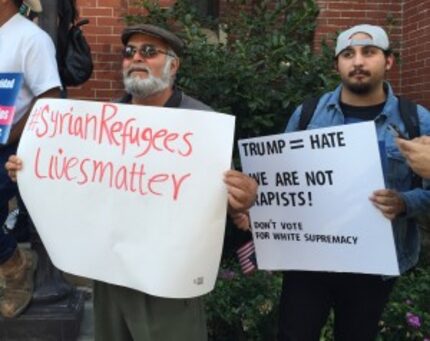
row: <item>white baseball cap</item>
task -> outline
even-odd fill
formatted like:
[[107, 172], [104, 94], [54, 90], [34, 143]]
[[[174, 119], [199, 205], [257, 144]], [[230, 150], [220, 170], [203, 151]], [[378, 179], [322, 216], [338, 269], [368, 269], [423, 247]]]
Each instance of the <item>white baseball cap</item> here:
[[[360, 25], [357, 25], [343, 32], [338, 36], [337, 41], [335, 52], [336, 58], [342, 51], [350, 46], [374, 46], [379, 48], [385, 51], [389, 49], [389, 40], [387, 34], [384, 29], [379, 26], [364, 24]], [[357, 33], [363, 33], [368, 35], [371, 37], [368, 39], [352, 39], [352, 36]]]

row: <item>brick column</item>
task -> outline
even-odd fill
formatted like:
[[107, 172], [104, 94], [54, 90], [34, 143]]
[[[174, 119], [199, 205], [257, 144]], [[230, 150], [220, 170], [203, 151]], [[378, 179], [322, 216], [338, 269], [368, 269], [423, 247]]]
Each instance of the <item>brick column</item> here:
[[401, 56], [402, 68], [402, 75], [401, 92], [406, 96], [429, 108], [430, 108], [430, 1], [405, 0], [404, 3], [403, 47]]

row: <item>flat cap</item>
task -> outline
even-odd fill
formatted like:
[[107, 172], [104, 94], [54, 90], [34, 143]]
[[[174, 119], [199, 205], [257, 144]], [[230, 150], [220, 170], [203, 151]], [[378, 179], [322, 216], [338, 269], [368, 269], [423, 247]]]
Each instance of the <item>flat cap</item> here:
[[138, 33], [155, 37], [164, 40], [179, 57], [183, 53], [184, 43], [181, 39], [171, 32], [160, 27], [148, 24], [139, 24], [137, 25], [129, 26], [124, 29], [121, 36], [122, 42], [125, 46], [127, 44], [131, 36]]

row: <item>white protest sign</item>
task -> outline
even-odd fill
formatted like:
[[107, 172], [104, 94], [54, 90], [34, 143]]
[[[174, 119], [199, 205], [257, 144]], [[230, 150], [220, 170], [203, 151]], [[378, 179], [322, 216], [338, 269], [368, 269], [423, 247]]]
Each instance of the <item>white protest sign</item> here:
[[234, 117], [213, 112], [82, 101], [45, 99], [37, 101], [31, 113], [19, 146], [18, 154], [23, 160], [24, 169], [17, 175], [21, 194], [45, 246], [54, 264], [66, 272], [136, 289], [156, 296], [182, 298], [200, 296], [213, 289], [217, 275], [223, 241], [227, 200], [226, 188], [223, 182], [223, 173], [230, 168], [234, 128]]
[[398, 275], [399, 272], [391, 224], [372, 204], [369, 199], [373, 191], [385, 188], [375, 127], [373, 122], [362, 123], [242, 140], [238, 142], [244, 172], [254, 176], [259, 183], [258, 200], [250, 212], [258, 265], [259, 269], [280, 270], [306, 270]]

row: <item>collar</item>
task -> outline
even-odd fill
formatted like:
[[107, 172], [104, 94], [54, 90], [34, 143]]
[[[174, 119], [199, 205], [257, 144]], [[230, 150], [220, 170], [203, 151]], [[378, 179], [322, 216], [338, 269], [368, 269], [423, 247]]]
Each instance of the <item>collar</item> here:
[[183, 92], [180, 90], [175, 86], [173, 88], [173, 92], [172, 94], [165, 104], [164, 107], [177, 108], [179, 107], [182, 101]]
[[399, 109], [398, 99], [395, 95], [393, 90], [389, 82], [385, 81], [384, 84], [384, 89], [387, 95], [385, 105], [381, 114], [382, 115], [386, 117], [391, 116], [393, 112], [399, 111], [398, 107]]

